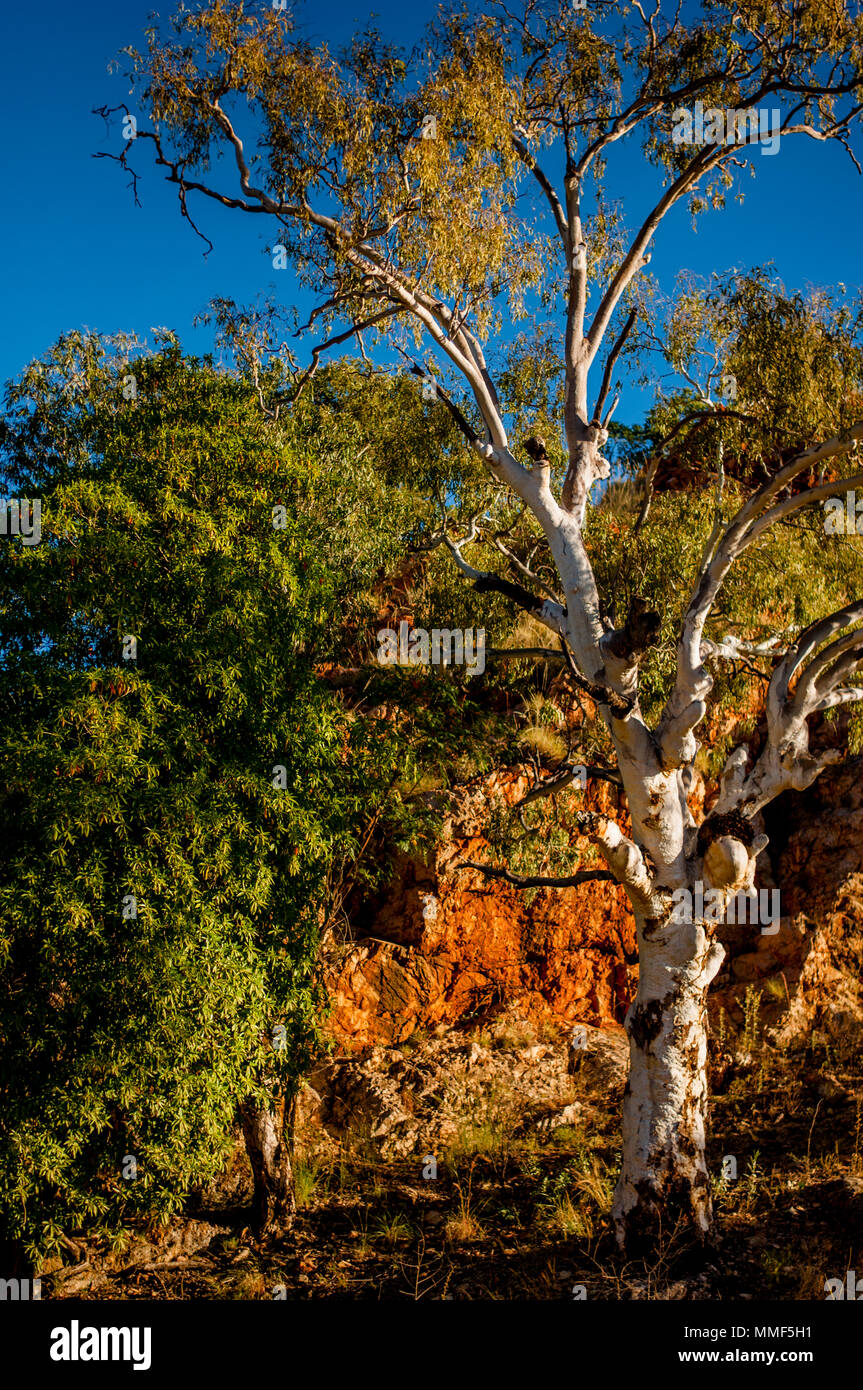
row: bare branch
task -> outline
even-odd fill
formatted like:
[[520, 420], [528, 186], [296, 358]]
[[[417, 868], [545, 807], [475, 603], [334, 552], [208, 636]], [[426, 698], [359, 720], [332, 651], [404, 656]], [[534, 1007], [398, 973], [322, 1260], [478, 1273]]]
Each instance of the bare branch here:
[[493, 659], [499, 660], [532, 658], [538, 660], [563, 662], [565, 658], [564, 653], [558, 649], [535, 647], [523, 647], [519, 648], [486, 648], [486, 660]]
[[615, 881], [615, 875], [609, 870], [596, 869], [580, 871], [572, 875], [563, 877], [525, 876], [514, 873], [508, 869], [495, 867], [464, 859], [452, 867], [454, 871], [469, 869], [477, 871], [490, 878], [500, 879], [520, 888], [546, 887], [555, 888], [564, 888], [575, 887], [587, 882], [602, 881]]
[[513, 146], [519, 157], [537, 180], [551, 208], [562, 243], [568, 259], [570, 252], [570, 232], [564, 208], [550, 181], [529, 149], [522, 134], [513, 138]]
[[664, 910], [663, 896], [654, 884], [652, 876], [641, 850], [633, 841], [624, 836], [615, 822], [598, 813], [582, 812], [575, 817], [576, 826], [596, 845], [618, 882], [624, 886], [635, 910], [649, 918], [660, 916]]
[[707, 712], [704, 698], [712, 687], [712, 679], [703, 664], [702, 638], [704, 626], [727, 573], [740, 554], [771, 525], [815, 501], [863, 481], [863, 475], [824, 484], [791, 497], [771, 508], [768, 504], [804, 470], [822, 461], [852, 452], [863, 435], [863, 424], [857, 424], [841, 435], [805, 450], [780, 468], [775, 475], [752, 495], [726, 527], [718, 546], [699, 576], [684, 619], [678, 647], [678, 666], [676, 684], [656, 731], [665, 767], [680, 766], [694, 758], [697, 744], [692, 731]]
[[628, 316], [620, 333], [612, 348], [606, 363], [599, 393], [593, 412], [593, 423], [602, 423], [602, 412], [610, 389], [611, 379], [616, 361], [638, 317], [637, 310], [633, 309]]
[[[565, 768], [544, 779], [528, 792], [515, 804], [514, 809], [519, 809], [537, 800], [557, 793], [574, 784], [574, 772], [580, 771], [579, 765], [569, 763]], [[619, 773], [609, 769], [581, 765], [588, 780], [604, 780], [622, 789], [623, 783]]]

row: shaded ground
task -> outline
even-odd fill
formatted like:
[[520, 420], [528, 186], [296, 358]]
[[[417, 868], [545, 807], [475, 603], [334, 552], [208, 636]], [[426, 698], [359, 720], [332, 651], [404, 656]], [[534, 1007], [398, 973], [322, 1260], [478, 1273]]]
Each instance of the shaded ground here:
[[[170, 1232], [173, 1247], [150, 1249], [134, 1263], [105, 1271], [95, 1250], [43, 1281], [44, 1294], [99, 1299], [528, 1299], [621, 1299], [824, 1300], [824, 1281], [863, 1267], [863, 1075], [859, 1057], [818, 1035], [797, 1051], [784, 1050], [761, 1037], [754, 1006], [742, 1031], [713, 1040], [713, 1127], [709, 1150], [720, 1236], [708, 1257], [698, 1256], [672, 1231], [648, 1264], [624, 1263], [617, 1254], [607, 1223], [619, 1155], [619, 1094], [617, 1085], [571, 1067], [573, 1104], [538, 1121], [517, 1085], [508, 1096], [497, 1080], [468, 1095], [437, 1152], [438, 1177], [425, 1179], [417, 1156], [384, 1158], [365, 1126], [347, 1130], [337, 1145], [308, 1146], [298, 1161], [299, 1214], [294, 1232], [280, 1241], [254, 1242], [247, 1228], [245, 1161], [239, 1157], [207, 1202], [190, 1204], [190, 1222]], [[530, 1037], [476, 1031], [454, 1035], [460, 1048], [487, 1051], [492, 1061], [538, 1052]], [[390, 1050], [384, 1064], [403, 1073], [412, 1060], [409, 1048]]]
[[[171, 1246], [133, 1247], [107, 1271], [94, 1250], [43, 1279], [43, 1294], [92, 1298], [341, 1298], [345, 1300], [514, 1300], [550, 1300], [587, 1298], [717, 1298], [729, 1300], [824, 1300], [824, 1280], [863, 1267], [863, 1081], [859, 1060], [818, 1037], [803, 1050], [785, 1052], [752, 1035], [758, 1023], [750, 1017], [749, 1033], [713, 1041], [713, 1130], [710, 1157], [720, 1234], [713, 1254], [699, 1259], [673, 1231], [646, 1266], [621, 1262], [609, 1232], [609, 1212], [618, 1158], [617, 1087], [582, 1085], [575, 1068], [573, 1095], [578, 1118], [549, 1129], [520, 1109], [520, 1094], [503, 1095], [498, 1084], [471, 1098], [454, 1135], [438, 1157], [438, 1178], [425, 1180], [417, 1157], [382, 1159], [368, 1133], [351, 1131], [327, 1153], [300, 1156], [296, 1176], [302, 1208], [291, 1236], [256, 1244], [246, 1227], [245, 1160], [239, 1156], [207, 1204], [190, 1203], [189, 1221], [170, 1232]], [[480, 1035], [492, 1054], [531, 1055], [531, 1039]], [[411, 1061], [408, 1048], [391, 1051], [386, 1066]], [[478, 1050], [466, 1033], [455, 1040]]]

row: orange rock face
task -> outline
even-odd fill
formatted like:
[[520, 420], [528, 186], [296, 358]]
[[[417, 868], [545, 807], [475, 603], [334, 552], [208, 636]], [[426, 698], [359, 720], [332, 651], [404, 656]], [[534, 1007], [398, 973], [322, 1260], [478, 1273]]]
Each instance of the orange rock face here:
[[[519, 1003], [524, 1016], [551, 1012], [564, 1021], [600, 1022], [621, 1020], [629, 1003], [630, 975], [624, 952], [634, 950], [634, 924], [619, 891], [606, 884], [589, 884], [578, 890], [542, 891], [529, 908], [516, 889], [497, 883], [476, 889], [440, 889], [421, 898], [415, 886], [407, 889], [400, 881], [397, 892], [403, 903], [402, 929], [414, 933], [414, 943], [359, 942], [330, 983], [334, 1008], [330, 1024], [338, 1037], [359, 1044], [402, 1041], [417, 1027], [453, 1022], [502, 1003]], [[394, 904], [388, 902], [385, 916], [392, 917]]]
[[[487, 860], [488, 848], [480, 833], [481, 809], [492, 792], [501, 791], [510, 802], [525, 793], [527, 780], [515, 770], [484, 780], [454, 820], [452, 834], [439, 848], [433, 866], [403, 857], [382, 900], [368, 909], [356, 943], [328, 972], [332, 1006], [330, 1028], [340, 1043], [350, 1048], [401, 1042], [416, 1030], [469, 1020], [509, 1005], [525, 1016], [601, 1026], [622, 1022], [637, 985], [635, 923], [623, 891], [603, 881], [565, 890], [540, 889], [529, 903], [523, 891], [473, 871], [451, 872], [456, 860]], [[765, 827], [772, 843], [759, 865], [758, 886], [781, 890], [780, 930], [764, 935], [756, 924], [720, 929], [728, 956], [709, 998], [713, 1014], [724, 1007], [734, 1019], [742, 1018], [742, 999], [748, 986], [764, 989], [764, 1021], [785, 1017], [784, 1027], [855, 1028], [863, 993], [863, 758], [837, 770], [829, 770], [804, 795], [788, 794], [768, 814]], [[612, 814], [625, 826], [625, 817], [611, 804], [608, 788], [600, 788], [588, 804]]]
[[714, 1015], [723, 1007], [737, 1023], [742, 1019], [744, 993], [753, 986], [762, 993], [762, 1020], [779, 1025], [788, 1039], [822, 1026], [832, 1036], [856, 1034], [863, 1019], [863, 804], [862, 759], [853, 759], [844, 767], [829, 769], [803, 794], [788, 793], [767, 810], [763, 825], [771, 841], [767, 854], [759, 859], [757, 885], [779, 889], [781, 916], [768, 933], [753, 924], [719, 929], [728, 955], [708, 1001]]
[[[487, 860], [489, 850], [473, 821], [479, 803], [497, 790], [512, 802], [529, 788], [527, 779], [516, 772], [485, 779], [438, 852], [434, 867], [403, 857], [384, 898], [374, 911], [368, 933], [330, 973], [329, 986], [333, 1004], [330, 1026], [338, 1039], [356, 1046], [404, 1040], [412, 1031], [476, 1016], [499, 1005], [517, 1005], [525, 1017], [553, 1014], [562, 1022], [621, 1022], [636, 979], [627, 959], [635, 954], [635, 926], [624, 892], [610, 883], [589, 883], [570, 890], [539, 889], [530, 904], [522, 890], [474, 871], [451, 872], [458, 859]], [[608, 811], [603, 788], [589, 802]]]

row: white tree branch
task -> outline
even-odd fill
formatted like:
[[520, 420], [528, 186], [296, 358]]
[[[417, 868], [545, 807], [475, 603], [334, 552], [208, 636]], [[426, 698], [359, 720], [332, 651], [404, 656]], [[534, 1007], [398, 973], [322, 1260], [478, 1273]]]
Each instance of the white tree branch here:
[[785, 487], [804, 470], [819, 462], [851, 452], [863, 435], [863, 424], [858, 424], [843, 434], [804, 451], [779, 469], [775, 475], [752, 495], [727, 526], [717, 547], [699, 575], [683, 623], [678, 645], [678, 662], [675, 686], [658, 726], [657, 733], [665, 767], [682, 766], [695, 756], [697, 744], [692, 731], [703, 716], [703, 703], [714, 682], [703, 664], [703, 629], [727, 573], [739, 555], [771, 525], [816, 500], [843, 490], [853, 483], [855, 479], [841, 479], [803, 492], [771, 508], [770, 504]]

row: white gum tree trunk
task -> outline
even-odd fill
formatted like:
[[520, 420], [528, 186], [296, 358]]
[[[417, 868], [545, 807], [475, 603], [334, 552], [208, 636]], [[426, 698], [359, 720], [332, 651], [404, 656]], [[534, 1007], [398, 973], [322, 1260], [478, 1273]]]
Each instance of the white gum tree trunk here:
[[[863, 434], [859, 424], [840, 437], [804, 451], [783, 465], [709, 540], [680, 629], [676, 681], [656, 728], [647, 728], [638, 701], [639, 662], [658, 636], [659, 618], [636, 600], [618, 628], [603, 621], [595, 580], [580, 531], [589, 485], [606, 474], [599, 439], [580, 445], [560, 504], [551, 493], [547, 465], [532, 440], [533, 468], [522, 470], [504, 442], [477, 446], [495, 474], [514, 489], [540, 521], [559, 572], [563, 602], [522, 597], [522, 604], [559, 637], [574, 683], [594, 700], [612, 738], [632, 826], [630, 837], [606, 817], [586, 811], [576, 818], [580, 831], [593, 841], [632, 904], [638, 928], [639, 986], [626, 1021], [630, 1044], [630, 1072], [623, 1111], [623, 1163], [612, 1210], [618, 1242], [629, 1251], [654, 1245], [658, 1237], [686, 1230], [700, 1242], [709, 1238], [712, 1224], [710, 1181], [705, 1158], [708, 1095], [706, 995], [725, 953], [715, 938], [717, 916], [676, 920], [674, 892], [685, 888], [696, 902], [695, 885], [727, 897], [752, 888], [757, 856], [767, 845], [766, 837], [754, 833], [750, 819], [787, 788], [801, 790], [841, 755], [835, 750], [809, 752], [809, 715], [860, 698], [859, 688], [845, 682], [863, 669], [863, 601], [855, 602], [804, 630], [775, 667], [767, 693], [767, 742], [751, 769], [746, 748], [737, 748], [726, 763], [716, 804], [706, 821], [697, 826], [687, 806], [699, 745], [694, 732], [705, 716], [712, 681], [704, 662], [727, 655], [737, 658], [745, 645], [733, 637], [717, 643], [704, 638], [704, 627], [728, 570], [743, 551], [777, 520], [848, 485], [847, 479], [788, 496], [786, 485], [816, 462], [849, 453]], [[495, 587], [494, 576], [469, 566], [461, 554], [462, 543], [442, 534], [463, 574], [485, 589]]]
[[632, 1253], [684, 1228], [706, 1239], [712, 1226], [710, 1183], [705, 1156], [707, 1112], [707, 990], [723, 959], [724, 948], [711, 940], [704, 923], [678, 923], [669, 918], [654, 920], [638, 917], [639, 977], [637, 995], [625, 1018], [630, 1048], [630, 1070], [623, 1103], [623, 1159], [612, 1210], [618, 1242]]

